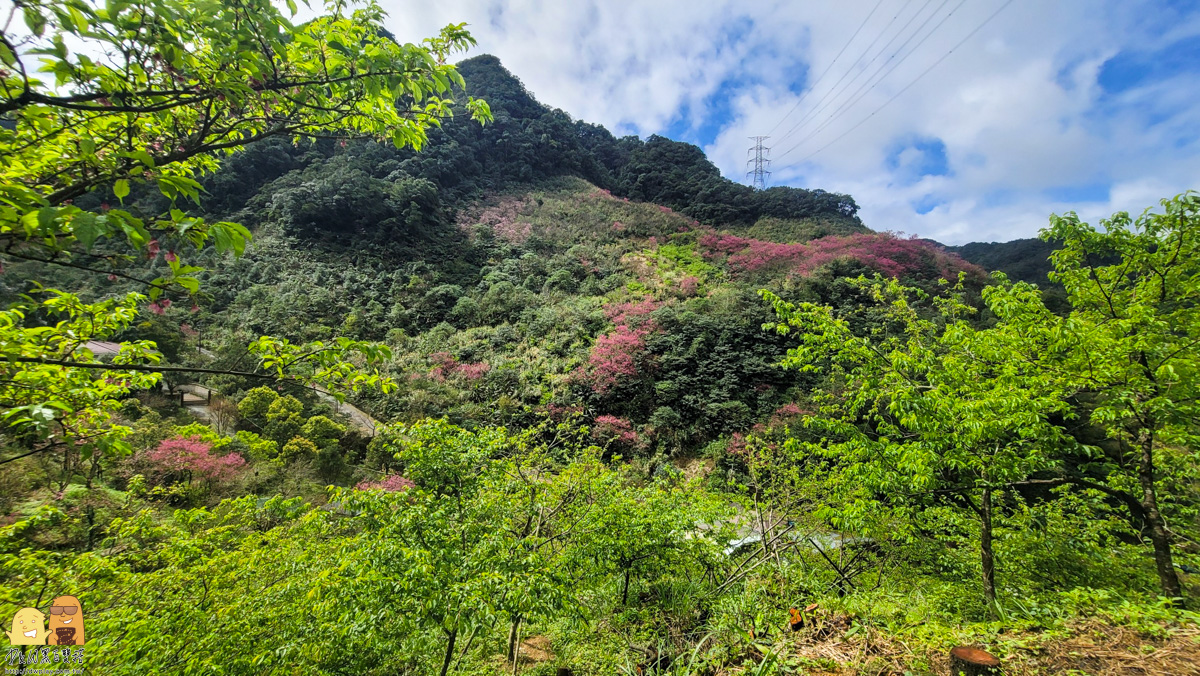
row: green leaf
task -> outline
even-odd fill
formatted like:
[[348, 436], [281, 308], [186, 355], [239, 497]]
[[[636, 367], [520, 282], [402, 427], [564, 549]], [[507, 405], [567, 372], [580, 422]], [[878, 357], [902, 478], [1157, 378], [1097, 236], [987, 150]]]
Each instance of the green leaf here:
[[23, 7], [24, 21], [32, 34], [39, 37], [43, 35], [46, 23], [46, 19], [37, 9], [30, 7]]
[[124, 198], [130, 194], [130, 189], [128, 181], [124, 179], [118, 179], [113, 186], [113, 191], [116, 196], [123, 201]]
[[96, 240], [104, 231], [97, 218], [94, 214], [87, 212], [82, 212], [75, 217], [72, 222], [73, 228], [73, 233], [77, 241], [82, 244], [85, 250], [90, 250]]

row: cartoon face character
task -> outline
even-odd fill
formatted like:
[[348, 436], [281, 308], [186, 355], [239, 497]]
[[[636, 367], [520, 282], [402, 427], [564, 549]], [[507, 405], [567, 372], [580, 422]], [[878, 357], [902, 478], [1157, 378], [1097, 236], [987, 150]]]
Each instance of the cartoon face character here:
[[84, 631], [82, 609], [81, 605], [77, 598], [72, 596], [60, 596], [53, 600], [50, 610], [48, 644], [53, 645], [84, 645]]
[[47, 637], [45, 629], [45, 617], [43, 613], [35, 608], [26, 607], [19, 610], [13, 618], [11, 632], [5, 632], [11, 645], [46, 645]]

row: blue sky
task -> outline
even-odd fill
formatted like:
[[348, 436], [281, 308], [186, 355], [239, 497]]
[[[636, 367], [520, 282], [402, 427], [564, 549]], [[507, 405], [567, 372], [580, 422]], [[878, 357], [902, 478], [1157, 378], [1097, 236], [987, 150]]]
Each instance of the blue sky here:
[[620, 134], [661, 134], [700, 145], [728, 178], [744, 182], [749, 135], [771, 134], [773, 183], [848, 192], [857, 199], [868, 226], [934, 238], [944, 242], [999, 241], [1036, 235], [1051, 213], [1073, 210], [1091, 221], [1120, 210], [1137, 212], [1200, 181], [1200, 2], [1117, 0], [935, 0], [845, 0], [835, 3], [715, 0], [441, 0], [432, 7], [384, 0], [391, 28], [404, 39], [416, 40], [451, 22], [467, 21], [480, 44], [474, 53], [495, 53], [541, 101]]

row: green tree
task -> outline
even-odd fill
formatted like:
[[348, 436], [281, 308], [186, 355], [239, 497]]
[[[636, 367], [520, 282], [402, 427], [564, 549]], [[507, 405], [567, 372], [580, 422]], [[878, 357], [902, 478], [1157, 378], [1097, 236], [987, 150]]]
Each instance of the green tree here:
[[[185, 213], [183, 200], [199, 200], [198, 176], [215, 171], [220, 157], [267, 137], [301, 138], [325, 135], [387, 137], [398, 146], [422, 147], [428, 127], [451, 114], [451, 87], [465, 84], [448, 57], [474, 43], [462, 25], [450, 26], [422, 44], [398, 44], [382, 26], [384, 14], [376, 3], [327, 2], [325, 14], [296, 27], [268, 0], [217, 4], [192, 0], [94, 3], [74, 0], [14, 4], [0, 32], [0, 244], [5, 256], [75, 269], [144, 286], [146, 296], [126, 296], [125, 307], [149, 301], [148, 309], [158, 314], [175, 301], [197, 299], [200, 268], [183, 263], [184, 249], [208, 246], [240, 255], [250, 237], [246, 228], [232, 223], [210, 223]], [[84, 351], [61, 349], [81, 334], [70, 332], [70, 322], [44, 327], [26, 317], [37, 301], [30, 301], [0, 324], [4, 379], [37, 390], [53, 382], [71, 382], [78, 392], [95, 383], [87, 398], [11, 400], [9, 423], [37, 426], [37, 438], [77, 435], [70, 419], [103, 417], [104, 403], [125, 394], [140, 375], [196, 370], [156, 366], [145, 344], [136, 344], [113, 366]], [[350, 363], [351, 356], [370, 369], [388, 356], [387, 348], [346, 340], [311, 347], [263, 337], [249, 347], [260, 363], [256, 375], [319, 382], [335, 391], [389, 385], [389, 381]], [[138, 183], [158, 188], [167, 202], [139, 201], [139, 207], [154, 208], [149, 216], [122, 207]], [[166, 274], [151, 280], [139, 277], [130, 264], [142, 256], [165, 261]], [[129, 325], [122, 317], [86, 334], [102, 340]], [[481, 100], [463, 102], [474, 119], [490, 120], [489, 108]], [[89, 375], [106, 370], [123, 386], [101, 385]], [[51, 294], [50, 306], [73, 301]], [[12, 21], [24, 21], [24, 30], [16, 31]]]
[[303, 405], [297, 398], [286, 395], [278, 398], [270, 404], [266, 417], [266, 424], [263, 431], [266, 436], [280, 444], [284, 444], [289, 440], [299, 435], [304, 424], [303, 414]]
[[280, 456], [284, 461], [290, 462], [295, 460], [312, 458], [316, 456], [319, 449], [311, 440], [298, 436], [294, 436], [287, 443], [283, 444]]
[[265, 423], [267, 414], [271, 406], [279, 397], [278, 393], [270, 388], [264, 386], [254, 388], [248, 391], [238, 403], [238, 412], [245, 418], [261, 423]]
[[1200, 413], [1200, 194], [1189, 192], [1161, 202], [1162, 213], [1144, 212], [1136, 221], [1123, 211], [1101, 222], [1102, 231], [1079, 220], [1075, 213], [1053, 217], [1041, 237], [1063, 243], [1052, 256], [1054, 267], [1051, 279], [1064, 285], [1072, 310], [1062, 327], [1062, 343], [1058, 352], [1047, 356], [1043, 363], [1096, 396], [1090, 418], [1118, 443], [1118, 452], [1099, 463], [1109, 485], [1136, 499], [1151, 544], [1163, 593], [1171, 598], [1183, 595], [1172, 557], [1171, 533], [1161, 507], [1162, 459], [1174, 447], [1193, 452], [1198, 442], [1196, 422]]
[[[995, 562], [993, 543], [994, 493], [1057, 464], [1055, 448], [1071, 442], [1056, 420], [1069, 414], [1067, 384], [1045, 371], [1026, 368], [1026, 355], [1039, 353], [1049, 338], [1044, 332], [1025, 330], [1049, 318], [1036, 287], [1001, 285], [1002, 293], [985, 294], [985, 301], [1005, 304], [1000, 321], [988, 328], [975, 328], [967, 319], [974, 311], [960, 299], [961, 286], [945, 296], [932, 298], [897, 282], [859, 278], [857, 283], [876, 303], [867, 309], [874, 321], [864, 336], [853, 331], [851, 318], [835, 316], [833, 309], [809, 303], [791, 304], [764, 290], [780, 319], [773, 328], [796, 337], [800, 345], [789, 350], [783, 366], [826, 373], [830, 387], [818, 415], [805, 417], [806, 424], [824, 435], [821, 441], [806, 444], [818, 455], [837, 461], [841, 481], [858, 486], [839, 518], [853, 524], [873, 519], [881, 503], [915, 516], [938, 495], [964, 502], [979, 517], [979, 547], [984, 596], [990, 607], [996, 603]], [[1031, 314], [1019, 322], [1005, 322], [1014, 302]]]
[[311, 417], [304, 424], [300, 432], [301, 435], [319, 445], [324, 446], [332, 443], [336, 445], [337, 441], [346, 434], [346, 427], [334, 422], [325, 416], [318, 415]]

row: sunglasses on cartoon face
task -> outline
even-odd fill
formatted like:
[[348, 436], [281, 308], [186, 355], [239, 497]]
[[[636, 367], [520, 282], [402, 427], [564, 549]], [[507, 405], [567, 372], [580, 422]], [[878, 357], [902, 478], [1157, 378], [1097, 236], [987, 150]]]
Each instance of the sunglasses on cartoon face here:
[[78, 610], [78, 606], [52, 606], [50, 609], [50, 614], [55, 615], [65, 614], [68, 615], [74, 615]]

